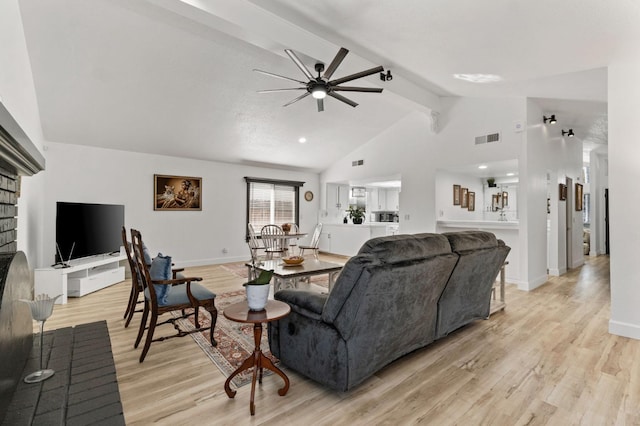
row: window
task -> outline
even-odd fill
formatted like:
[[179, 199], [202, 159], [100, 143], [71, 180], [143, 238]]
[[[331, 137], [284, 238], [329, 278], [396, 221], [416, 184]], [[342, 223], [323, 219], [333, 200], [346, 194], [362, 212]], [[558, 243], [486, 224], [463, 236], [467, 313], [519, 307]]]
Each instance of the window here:
[[588, 225], [590, 224], [590, 194], [586, 192], [583, 196], [583, 224]]
[[[299, 223], [299, 189], [305, 182], [273, 180], [257, 178], [245, 177], [247, 184], [247, 224], [251, 223], [258, 234], [261, 228], [268, 224], [274, 224], [281, 225], [285, 223]], [[246, 236], [248, 241], [248, 230]]]

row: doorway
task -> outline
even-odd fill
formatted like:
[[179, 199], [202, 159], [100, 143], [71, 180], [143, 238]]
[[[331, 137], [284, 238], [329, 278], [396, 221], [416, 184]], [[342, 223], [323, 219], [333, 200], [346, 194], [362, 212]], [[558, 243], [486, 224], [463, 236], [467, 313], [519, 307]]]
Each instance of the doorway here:
[[566, 257], [566, 262], [567, 270], [572, 269], [573, 260], [572, 252], [573, 240], [572, 234], [573, 214], [571, 206], [575, 205], [573, 188], [572, 179], [566, 176], [566, 185], [567, 189], [566, 206], [565, 213], [566, 211], [566, 231], [565, 235]]

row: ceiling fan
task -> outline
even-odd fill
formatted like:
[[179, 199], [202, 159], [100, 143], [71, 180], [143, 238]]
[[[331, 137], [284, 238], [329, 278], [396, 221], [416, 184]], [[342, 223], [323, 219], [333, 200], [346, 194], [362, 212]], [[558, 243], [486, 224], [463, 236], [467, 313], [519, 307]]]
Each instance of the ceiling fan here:
[[381, 72], [385, 69], [381, 66], [376, 67], [340, 78], [334, 80], [330, 80], [335, 71], [342, 62], [349, 51], [349, 50], [342, 47], [329, 65], [325, 70], [324, 64], [319, 62], [315, 64], [315, 70], [319, 75], [315, 77], [291, 49], [284, 50], [309, 81], [305, 82], [288, 77], [257, 69], [255, 71], [266, 75], [299, 83], [302, 87], [265, 90], [257, 91], [260, 93], [267, 93], [296, 90], [306, 90], [306, 92], [284, 105], [285, 107], [311, 95], [317, 100], [317, 107], [319, 112], [324, 111], [324, 97], [330, 96], [351, 106], [356, 107], [357, 103], [336, 92], [340, 91], [381, 93], [384, 89], [380, 88], [357, 87], [351, 86], [340, 86], [340, 84]]

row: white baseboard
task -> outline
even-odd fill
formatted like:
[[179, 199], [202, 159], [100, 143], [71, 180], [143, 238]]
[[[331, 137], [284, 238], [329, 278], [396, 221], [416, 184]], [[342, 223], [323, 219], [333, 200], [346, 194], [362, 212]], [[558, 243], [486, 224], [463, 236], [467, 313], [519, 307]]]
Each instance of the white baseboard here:
[[533, 280], [526, 282], [519, 282], [518, 285], [518, 289], [526, 291], [531, 291], [539, 287], [548, 281], [548, 279], [547, 275], [543, 275]]
[[635, 339], [640, 341], [640, 325], [626, 323], [618, 321], [610, 320], [609, 323], [609, 333], [616, 335]]

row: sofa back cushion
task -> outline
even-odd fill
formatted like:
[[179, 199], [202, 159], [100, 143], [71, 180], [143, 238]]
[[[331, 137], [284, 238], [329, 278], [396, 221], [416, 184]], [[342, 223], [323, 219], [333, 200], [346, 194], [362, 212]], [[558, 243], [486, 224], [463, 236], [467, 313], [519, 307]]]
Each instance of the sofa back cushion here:
[[[400, 235], [376, 238], [365, 243], [358, 254], [347, 262], [329, 295], [322, 314], [323, 321], [334, 324], [345, 340], [352, 335], [357, 324], [366, 327], [374, 322], [389, 328], [389, 332], [404, 333], [403, 326], [422, 316], [418, 312], [429, 308], [429, 300], [435, 298], [433, 308], [435, 317], [435, 303], [451, 273], [457, 259], [456, 255], [451, 252], [447, 239], [440, 234], [418, 234], [416, 235]], [[374, 335], [389, 335], [382, 330], [374, 330]]]
[[462, 231], [442, 234], [449, 240], [453, 251], [459, 255], [459, 259], [453, 272], [438, 302], [437, 339], [477, 319], [483, 319], [489, 316], [491, 300], [491, 293], [494, 282], [510, 250], [502, 240], [497, 240], [493, 233], [481, 231]]

